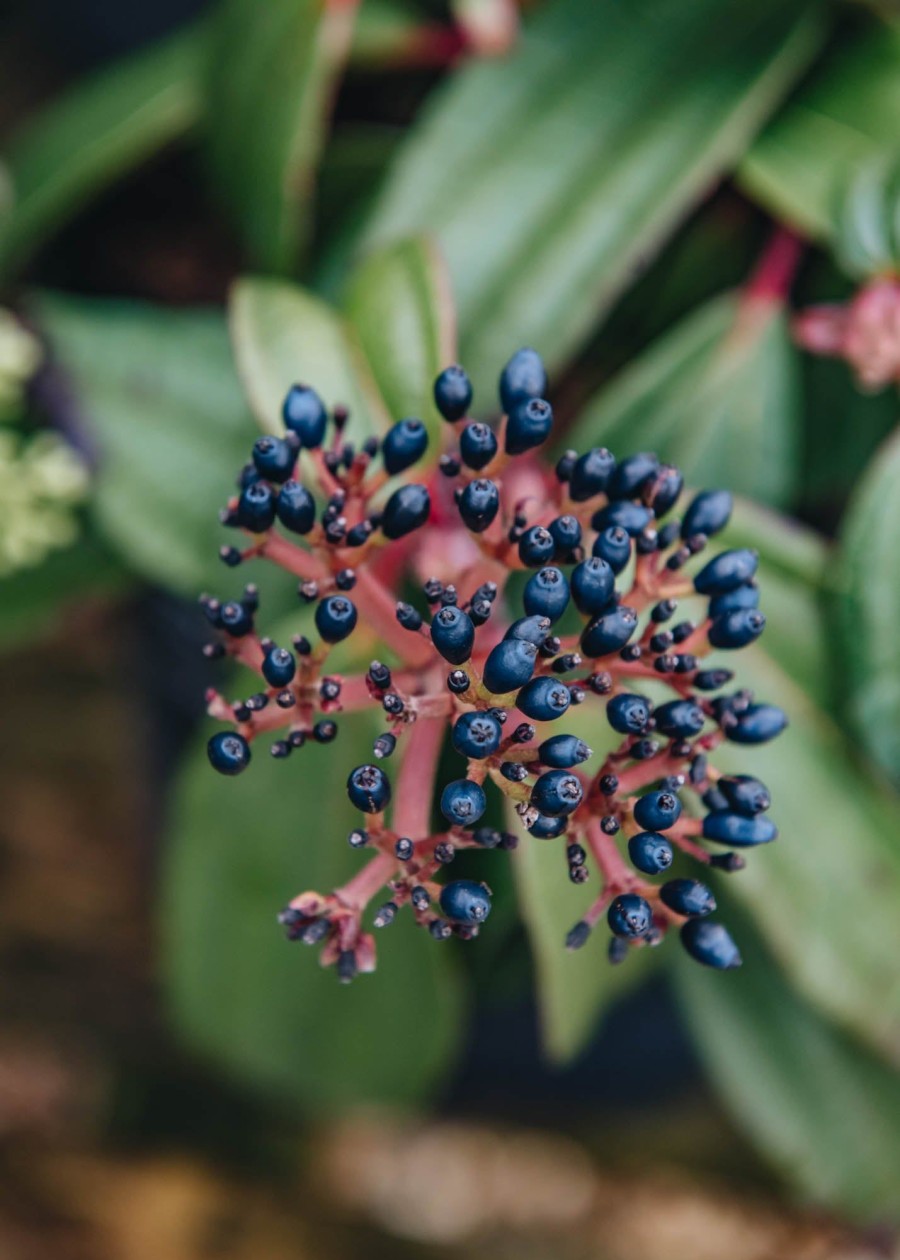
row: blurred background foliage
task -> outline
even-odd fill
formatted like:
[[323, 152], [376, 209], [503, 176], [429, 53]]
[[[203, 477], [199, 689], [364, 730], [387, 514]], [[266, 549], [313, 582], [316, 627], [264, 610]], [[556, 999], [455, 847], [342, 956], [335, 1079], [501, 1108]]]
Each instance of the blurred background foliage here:
[[[894, 382], [865, 393], [845, 361], [806, 354], [794, 335], [796, 311], [850, 301], [861, 284], [896, 280], [900, 247], [900, 24], [891, 6], [798, 0], [310, 0], [172, 0], [147, 12], [46, 0], [6, 8], [0, 67], [0, 281], [7, 314], [0, 326], [0, 641], [5, 700], [3, 949], [9, 1014], [0, 1053], [0, 1133], [92, 1133], [93, 1165], [39, 1156], [22, 1179], [29, 1207], [8, 1216], [10, 1254], [30, 1256], [36, 1220], [71, 1257], [96, 1255], [72, 1221], [98, 1221], [123, 1257], [220, 1255], [273, 1255], [377, 1253], [380, 1235], [336, 1228], [334, 1219], [366, 1219], [411, 1249], [440, 1243], [460, 1254], [678, 1256], [801, 1256], [889, 1254], [900, 1203], [900, 452], [896, 431], [900, 314], [893, 326]], [[409, 413], [437, 428], [429, 382], [457, 353], [476, 381], [476, 411], [492, 414], [496, 366], [523, 342], [537, 345], [549, 362], [563, 445], [658, 450], [697, 483], [729, 485], [744, 496], [729, 535], [759, 549], [768, 628], [745, 681], [790, 711], [790, 731], [753, 763], [772, 789], [783, 839], [726, 888], [747, 964], [739, 975], [702, 974], [665, 950], [609, 971], [596, 951], [561, 951], [581, 901], [540, 844], [488, 858], [497, 909], [479, 945], [458, 952], [397, 926], [384, 937], [380, 971], [346, 991], [280, 939], [273, 914], [296, 885], [333, 885], [350, 863], [340, 768], [371, 734], [348, 720], [340, 759], [313, 748], [287, 770], [266, 758], [240, 782], [213, 782], [203, 753], [201, 623], [188, 603], [201, 588], [225, 589], [216, 512], [259, 427], [277, 430], [280, 398], [293, 379], [311, 379], [329, 404], [348, 403], [358, 439]], [[323, 1121], [319, 1180], [297, 1182], [298, 1131]], [[288, 584], [258, 574], [271, 615], [297, 618]], [[102, 1184], [120, 1184], [144, 1233], [105, 1207]], [[489, 1168], [498, 1143], [509, 1158], [488, 1189], [463, 1168]], [[561, 1129], [569, 1138], [496, 1133], [490, 1123]], [[184, 1221], [213, 1231], [209, 1251], [194, 1247]], [[178, 1162], [197, 1150], [216, 1156], [218, 1172]], [[530, 1192], [564, 1167], [557, 1196]], [[671, 1186], [660, 1171], [678, 1165], [695, 1180]], [[353, 1109], [364, 1103], [390, 1108], [376, 1124]], [[138, 1163], [115, 1163], [114, 1143], [130, 1143]], [[411, 1126], [401, 1107], [445, 1118]], [[798, 1202], [828, 1215], [781, 1216]]]

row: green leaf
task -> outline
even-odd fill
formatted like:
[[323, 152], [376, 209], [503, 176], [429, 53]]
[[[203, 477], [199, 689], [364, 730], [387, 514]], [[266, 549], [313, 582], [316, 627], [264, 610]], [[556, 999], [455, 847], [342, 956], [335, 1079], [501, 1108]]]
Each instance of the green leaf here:
[[900, 546], [900, 431], [882, 446], [858, 488], [843, 521], [835, 586], [835, 610], [848, 720], [870, 756], [900, 785], [900, 572], [897, 559]]
[[433, 443], [443, 424], [433, 402], [432, 385], [440, 369], [455, 361], [455, 324], [448, 279], [442, 259], [427, 238], [413, 238], [371, 255], [355, 273], [346, 302], [348, 316], [358, 335], [392, 419], [414, 416], [425, 420]]
[[316, 166], [322, 147], [329, 108], [352, 38], [356, 4], [309, 0], [224, 0], [213, 23], [208, 76], [208, 106], [216, 125], [209, 130], [208, 151], [212, 175], [231, 209], [254, 263], [265, 271], [289, 273], [295, 265], [308, 228]]
[[836, 234], [840, 195], [861, 163], [880, 154], [897, 155], [896, 119], [900, 110], [900, 29], [873, 22], [852, 39], [842, 38], [797, 94], [761, 134], [738, 170], [743, 187], [777, 216], [812, 236], [828, 238]]
[[700, 307], [659, 339], [613, 379], [594, 402], [589, 402], [565, 440], [578, 448], [602, 443], [620, 452], [651, 448], [683, 469], [688, 480], [696, 484], [719, 483], [777, 506], [790, 499], [797, 472], [800, 401], [797, 354], [791, 342], [785, 312], [777, 302], [726, 294]]
[[82, 600], [118, 594], [127, 587], [127, 577], [123, 570], [89, 533], [85, 532], [73, 546], [52, 553], [39, 565], [25, 569], [0, 580], [0, 651], [14, 650], [27, 640], [30, 644], [37, 638], [61, 630], [73, 605]]
[[461, 357], [474, 377], [481, 408], [491, 408], [498, 366], [523, 342], [537, 345], [553, 369], [567, 359], [633, 278], [634, 273], [738, 155], [802, 69], [817, 45], [819, 28], [804, 0], [765, 0], [750, 7], [738, 0], [697, 0], [689, 5], [660, 0], [640, 0], [625, 7], [612, 0], [557, 0], [537, 11], [514, 50], [506, 57], [465, 67], [439, 90], [399, 154], [363, 240], [369, 248], [423, 230], [434, 231], [448, 260], [462, 329]]
[[757, 647], [741, 653], [738, 682], [754, 691], [759, 699], [777, 703], [789, 714], [790, 728], [773, 743], [751, 748], [726, 743], [715, 752], [715, 764], [725, 771], [757, 774], [772, 790], [773, 814], [782, 835], [776, 843], [750, 853], [747, 868], [728, 887], [745, 904], [799, 991], [837, 1022], [846, 1025], [896, 1063], [900, 1063], [900, 979], [895, 962], [900, 953], [900, 803], [854, 761], [854, 748], [821, 710], [773, 660]]
[[229, 319], [236, 362], [250, 405], [264, 431], [282, 433], [281, 408], [286, 392], [296, 381], [305, 381], [313, 385], [330, 408], [339, 403], [349, 407], [351, 416], [347, 431], [357, 441], [387, 428], [391, 420], [355, 335], [340, 315], [324, 302], [296, 285], [273, 279], [250, 277], [241, 279], [232, 288]]
[[111, 547], [143, 576], [191, 595], [222, 582], [224, 571], [216, 556], [224, 538], [217, 512], [232, 492], [236, 473], [246, 461], [255, 431], [235, 373], [224, 319], [218, 312], [162, 310], [136, 303], [43, 295], [36, 303], [37, 318], [50, 341], [52, 353], [71, 381], [76, 404], [99, 447], [100, 464], [94, 498], [95, 518]]
[[0, 220], [0, 270], [5, 276], [21, 269], [36, 248], [98, 193], [166, 145], [185, 136], [201, 120], [202, 106], [198, 85], [202, 29], [191, 29], [94, 75], [57, 98], [15, 138], [6, 156], [13, 185], [13, 206]]
[[223, 780], [209, 768], [204, 747], [199, 745], [188, 760], [174, 807], [164, 893], [163, 934], [169, 993], [179, 1028], [191, 1043], [235, 1078], [316, 1110], [332, 1110], [364, 1101], [406, 1101], [423, 1097], [440, 1080], [456, 1047], [463, 1019], [451, 952], [414, 925], [408, 911], [378, 937], [378, 970], [343, 987], [332, 970], [322, 970], [313, 951], [285, 941], [274, 917], [286, 901], [303, 888], [328, 891], [346, 881], [367, 858], [349, 848], [345, 836], [359, 821], [344, 792], [347, 769], [369, 758], [375, 726], [368, 714], [345, 718], [336, 745], [306, 747], [286, 766], [255, 745], [252, 765], [241, 778]]
[[800, 1000], [747, 924], [734, 925], [745, 963], [740, 972], [716, 973], [697, 965], [680, 952], [674, 974], [697, 1050], [734, 1118], [792, 1184], [821, 1205], [870, 1220], [897, 1217], [897, 1187], [900, 1182], [900, 1077], [847, 1035], [826, 1023]]

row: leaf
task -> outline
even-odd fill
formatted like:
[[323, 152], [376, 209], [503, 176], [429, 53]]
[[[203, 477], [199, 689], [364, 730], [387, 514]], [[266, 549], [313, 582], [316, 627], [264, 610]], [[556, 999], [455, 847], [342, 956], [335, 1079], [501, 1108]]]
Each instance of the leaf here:
[[296, 285], [272, 279], [249, 277], [237, 281], [231, 292], [229, 319], [237, 368], [251, 407], [264, 431], [282, 433], [281, 409], [285, 394], [293, 383], [304, 380], [314, 386], [329, 408], [339, 403], [349, 407], [351, 416], [347, 431], [355, 441], [385, 430], [391, 421], [357, 339], [342, 318], [326, 303]]
[[86, 531], [73, 546], [52, 553], [39, 565], [25, 569], [0, 580], [0, 651], [8, 651], [61, 629], [73, 605], [83, 599], [118, 594], [128, 586], [127, 576], [106, 550]]
[[54, 101], [15, 138], [7, 155], [15, 198], [10, 213], [0, 215], [0, 272], [7, 276], [21, 269], [36, 248], [98, 193], [166, 145], [183, 137], [197, 125], [203, 113], [198, 84], [203, 29], [189, 29], [83, 81]]
[[873, 22], [854, 37], [841, 39], [792, 100], [765, 129], [739, 167], [738, 177], [745, 190], [777, 216], [810, 235], [828, 239], [836, 233], [840, 193], [860, 164], [881, 154], [897, 155], [897, 133], [895, 121], [900, 110], [900, 28]]
[[775, 742], [751, 748], [726, 743], [715, 752], [715, 763], [721, 770], [756, 774], [772, 790], [773, 814], [782, 835], [776, 843], [751, 853], [747, 868], [728, 887], [746, 905], [796, 988], [832, 1019], [848, 1027], [894, 1062], [900, 1064], [900, 979], [895, 962], [900, 953], [900, 843], [900, 802], [854, 762], [854, 749], [823, 712], [772, 659], [757, 647], [741, 653], [737, 681], [755, 692], [759, 699], [777, 702], [789, 714], [790, 728]]
[[461, 357], [473, 376], [482, 409], [491, 409], [498, 366], [522, 343], [535, 343], [553, 369], [565, 361], [688, 211], [741, 152], [815, 50], [819, 30], [803, 1], [764, 0], [751, 8], [737, 0], [700, 0], [688, 5], [646, 0], [623, 7], [614, 0], [559, 0], [538, 10], [515, 49], [502, 59], [467, 66], [439, 90], [399, 153], [362, 243], [370, 248], [424, 229], [434, 233], [449, 262], [462, 333]]
[[835, 613], [847, 715], [852, 729], [871, 757], [900, 785], [900, 576], [897, 559], [900, 542], [900, 433], [896, 433], [880, 449], [856, 491], [843, 521], [835, 582]]
[[252, 0], [224, 0], [213, 23], [208, 76], [208, 106], [215, 123], [208, 133], [208, 154], [213, 177], [231, 209], [253, 261], [263, 270], [280, 273], [293, 270], [307, 231], [316, 166], [322, 148], [328, 112], [352, 37], [356, 4], [347, 0], [267, 0], [263, 6]]
[[797, 354], [791, 343], [786, 316], [780, 304], [769, 300], [725, 294], [700, 307], [654, 343], [625, 369], [585, 408], [577, 425], [566, 436], [567, 443], [581, 448], [601, 443], [622, 454], [650, 448], [682, 468], [688, 480], [696, 484], [719, 483], [777, 506], [789, 500], [797, 474], [800, 397]]
[[38, 321], [50, 340], [51, 351], [70, 379], [76, 404], [99, 447], [100, 464], [94, 501], [97, 523], [112, 547], [145, 577], [190, 595], [222, 581], [224, 571], [216, 556], [226, 536], [218, 521], [218, 510], [233, 491], [235, 475], [247, 459], [255, 432], [233, 367], [225, 322], [218, 312], [161, 310], [137, 303], [85, 299], [43, 294], [36, 305]]
[[678, 991], [696, 1047], [724, 1101], [738, 1123], [792, 1184], [818, 1203], [867, 1220], [890, 1220], [898, 1215], [897, 1186], [900, 1182], [900, 1077], [844, 1033], [829, 1025], [800, 1000], [746, 923], [735, 929], [745, 962], [740, 972], [715, 973], [697, 965], [679, 951], [675, 973]]
[[453, 306], [444, 264], [439, 254], [426, 238], [412, 238], [370, 256], [355, 273], [346, 302], [348, 316], [356, 330], [392, 419], [414, 416], [426, 421], [432, 444], [444, 423], [434, 405], [432, 389], [435, 376], [455, 359], [455, 332]]
[[423, 1097], [441, 1078], [455, 1049], [462, 1024], [461, 997], [448, 950], [415, 926], [408, 911], [378, 937], [379, 964], [374, 975], [362, 975], [348, 988], [339, 984], [333, 970], [322, 970], [313, 951], [285, 941], [274, 917], [283, 904], [300, 889], [330, 890], [350, 877], [366, 858], [349, 848], [345, 837], [360, 819], [347, 800], [344, 784], [349, 767], [369, 759], [374, 726], [368, 714], [343, 719], [337, 743], [324, 747], [311, 743], [284, 765], [256, 746], [250, 769], [240, 778], [224, 780], [209, 768], [204, 747], [199, 745], [188, 760], [174, 807], [165, 882], [162, 926], [169, 994], [179, 1028], [190, 1042], [233, 1077], [314, 1110], [333, 1110], [363, 1101], [408, 1101]]

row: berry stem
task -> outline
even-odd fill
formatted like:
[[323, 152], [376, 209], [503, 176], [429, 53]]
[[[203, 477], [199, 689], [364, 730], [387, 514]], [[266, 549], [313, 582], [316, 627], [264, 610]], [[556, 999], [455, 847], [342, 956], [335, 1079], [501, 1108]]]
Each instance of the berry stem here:
[[357, 912], [361, 912], [378, 891], [391, 879], [397, 866], [397, 860], [392, 854], [378, 853], [350, 880], [335, 892], [335, 897], [344, 905]]
[[417, 720], [410, 734], [396, 783], [393, 830], [402, 836], [414, 837], [428, 835], [430, 831], [432, 804], [434, 796], [437, 767], [447, 723], [445, 717], [428, 717]]
[[422, 637], [411, 633], [399, 625], [396, 618], [396, 600], [378, 578], [365, 568], [357, 570], [357, 581], [354, 590], [354, 599], [364, 620], [377, 636], [393, 650], [400, 660], [412, 668], [422, 668], [433, 660], [434, 653], [429, 642]]

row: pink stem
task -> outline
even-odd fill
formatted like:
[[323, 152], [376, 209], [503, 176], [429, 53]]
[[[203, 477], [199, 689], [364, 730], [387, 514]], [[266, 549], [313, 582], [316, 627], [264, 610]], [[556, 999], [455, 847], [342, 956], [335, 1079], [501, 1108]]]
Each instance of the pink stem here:
[[414, 668], [422, 668], [434, 659], [434, 652], [427, 639], [402, 628], [396, 618], [396, 600], [382, 583], [368, 569], [359, 569], [357, 573], [357, 579], [352, 596], [364, 621], [396, 654], [404, 663]]
[[409, 733], [401, 767], [397, 779], [394, 796], [395, 802], [392, 821], [393, 829], [398, 835], [414, 838], [429, 835], [431, 828], [431, 814], [438, 760], [447, 724], [445, 717], [419, 718]]
[[352, 910], [362, 911], [377, 891], [389, 882], [398, 866], [397, 859], [391, 854], [378, 853], [350, 880], [335, 892], [336, 898]]
[[803, 240], [787, 227], [781, 225], [775, 228], [765, 247], [761, 257], [744, 290], [744, 299], [771, 302], [782, 302], [787, 298], [799, 263], [805, 248]]

